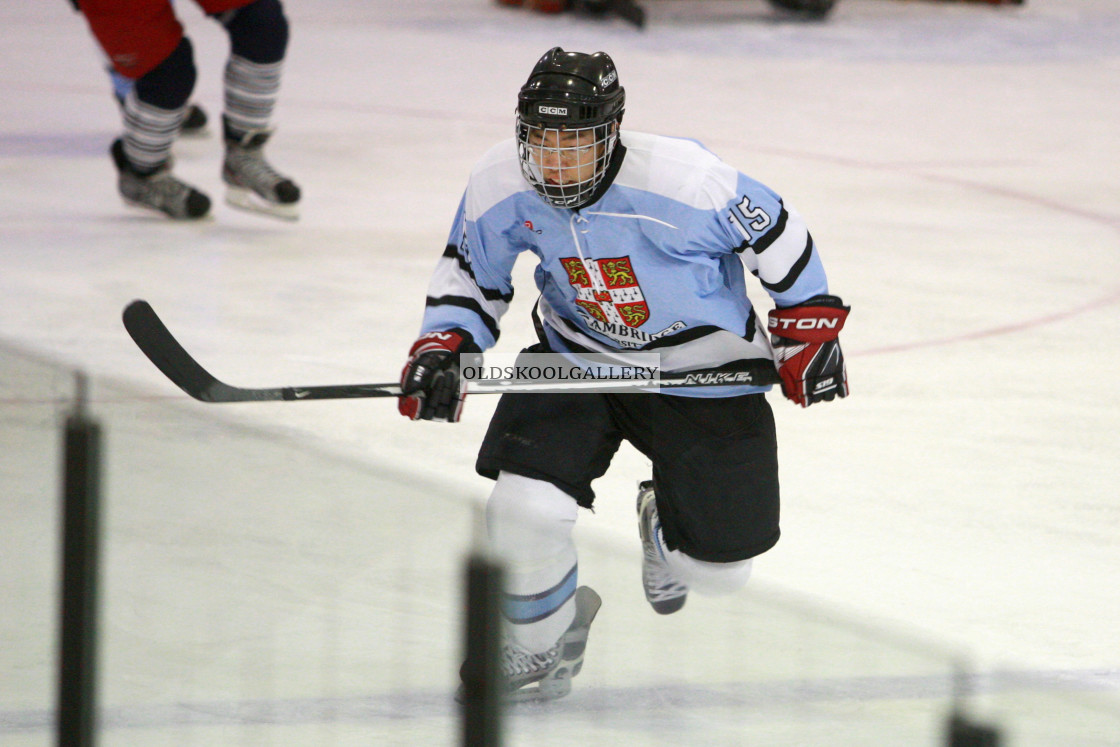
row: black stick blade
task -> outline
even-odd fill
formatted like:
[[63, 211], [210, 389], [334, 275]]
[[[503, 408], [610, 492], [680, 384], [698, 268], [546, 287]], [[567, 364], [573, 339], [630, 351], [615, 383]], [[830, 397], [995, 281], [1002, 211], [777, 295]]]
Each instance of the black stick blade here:
[[134, 300], [123, 311], [124, 326], [136, 344], [160, 371], [191, 397], [207, 403], [265, 401], [289, 401], [352, 398], [395, 397], [402, 396], [398, 383], [358, 384], [294, 387], [248, 388], [233, 387], [217, 379], [199, 365], [178, 342], [146, 301]]
[[123, 313], [124, 326], [136, 344], [160, 371], [190, 396], [203, 402], [216, 402], [282, 399], [281, 390], [244, 390], [229, 386], [219, 381], [197, 363], [178, 342], [146, 301], [136, 299], [126, 307]]

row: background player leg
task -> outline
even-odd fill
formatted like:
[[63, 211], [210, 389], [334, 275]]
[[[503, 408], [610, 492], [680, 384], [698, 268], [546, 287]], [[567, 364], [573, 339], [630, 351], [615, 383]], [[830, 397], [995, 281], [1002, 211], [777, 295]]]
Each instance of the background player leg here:
[[226, 148], [222, 177], [227, 186], [227, 202], [236, 207], [289, 219], [297, 219], [300, 189], [291, 179], [276, 172], [264, 158], [263, 149], [271, 135], [270, 122], [278, 98], [283, 64], [289, 33], [288, 23], [279, 0], [256, 0], [248, 5], [219, 14], [217, 18], [227, 30], [231, 43], [231, 53], [225, 69], [223, 130]]
[[187, 103], [196, 79], [192, 48], [168, 0], [78, 0], [78, 6], [115, 72], [134, 82], [123, 100], [124, 135], [111, 145], [111, 154], [118, 171], [118, 190], [128, 203], [162, 212], [174, 218], [200, 218], [209, 211], [210, 201], [205, 195], [171, 175], [170, 149], [183, 123]]
[[[193, 103], [188, 103], [180, 131], [180, 136], [191, 137], [197, 137], [204, 136], [209, 119], [205, 111], [200, 105]], [[133, 88], [135, 82], [120, 74], [110, 66], [106, 66], [107, 71], [110, 77], [114, 97], [123, 112], [124, 103], [127, 96]]]
[[[198, 136], [204, 134], [208, 118], [203, 108], [195, 104], [188, 104], [181, 130], [182, 135]], [[105, 66], [109, 76], [114, 98], [122, 109], [126, 98], [133, 88], [134, 80], [118, 71], [110, 63]], [[81, 10], [81, 5], [78, 0], [70, 0], [76, 10]]]
[[137, 79], [125, 98], [123, 107], [124, 135], [112, 144], [111, 153], [118, 172], [118, 187], [123, 198], [131, 204], [160, 211], [173, 218], [186, 219], [200, 218], [208, 213], [211, 204], [208, 197], [171, 174], [171, 147], [180, 130], [186, 111], [186, 103], [197, 79], [190, 40], [184, 36], [169, 56], [153, 69]]

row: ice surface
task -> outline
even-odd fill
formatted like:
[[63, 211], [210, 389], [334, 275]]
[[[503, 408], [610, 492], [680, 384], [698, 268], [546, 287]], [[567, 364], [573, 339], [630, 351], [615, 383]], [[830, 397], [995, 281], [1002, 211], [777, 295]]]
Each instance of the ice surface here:
[[[512, 133], [513, 94], [540, 53], [554, 45], [611, 52], [628, 93], [626, 127], [697, 138], [728, 161], [776, 189], [803, 213], [820, 247], [833, 287], [854, 309], [843, 336], [853, 396], [803, 412], [775, 397], [783, 481], [783, 540], [756, 562], [754, 581], [969, 652], [984, 669], [1028, 668], [1044, 681], [1093, 681], [1114, 689], [1120, 664], [1120, 496], [1120, 313], [1120, 11], [1111, 0], [1030, 0], [1022, 7], [883, 0], [845, 0], [822, 25], [781, 21], [761, 2], [647, 1], [651, 24], [641, 33], [621, 21], [542, 16], [480, 0], [300, 0], [287, 3], [292, 39], [269, 158], [304, 187], [301, 221], [290, 225], [236, 212], [221, 203], [219, 138], [183, 140], [176, 145], [176, 171], [215, 198], [214, 219], [184, 226], [124, 208], [106, 149], [120, 126], [97, 47], [67, 3], [5, 3], [0, 16], [0, 338], [129, 384], [148, 396], [105, 407], [166, 403], [203, 423], [215, 417], [342, 460], [377, 485], [398, 485], [394, 501], [419, 494], [466, 516], [488, 490], [471, 465], [495, 401], [474, 396], [457, 426], [407, 422], [382, 400], [217, 406], [188, 402], [141, 355], [119, 325], [120, 310], [133, 298], [147, 298], [191, 353], [223, 380], [244, 387], [393, 380], [418, 327], [427, 283], [471, 164], [490, 144]], [[584, 577], [634, 592], [615, 606], [633, 625], [604, 636], [649, 636], [639, 655], [652, 658], [662, 649], [637, 593], [633, 493], [649, 465], [626, 447], [597, 487], [597, 512], [581, 516], [581, 538], [611, 549], [581, 557]], [[286, 681], [245, 665], [240, 679], [211, 694], [216, 710], [275, 696], [285, 714], [361, 712], [378, 704], [350, 698], [349, 682], [335, 701], [315, 701], [315, 693], [255, 691], [249, 683]], [[178, 9], [194, 42], [199, 75], [195, 98], [217, 116], [226, 37], [187, 0]], [[352, 504], [352, 484], [275, 508], [377, 525], [380, 517]], [[532, 267], [523, 262], [498, 350], [512, 352], [531, 339]], [[315, 546], [291, 513], [254, 534], [275, 553], [299, 553]], [[716, 602], [674, 626], [671, 640], [699, 646], [727, 608]], [[687, 688], [663, 696], [722, 733], [734, 708], [708, 715]], [[452, 714], [433, 683], [407, 683], [413, 709]], [[339, 605], [353, 604], [352, 589], [379, 582], [357, 563], [333, 588]], [[127, 689], [114, 702], [150, 706], [159, 725], [190, 720], [172, 704], [132, 697]], [[335, 612], [270, 632], [274, 643], [331, 625]], [[190, 577], [196, 594], [218, 607], [239, 590], [209, 588], [199, 569]], [[446, 576], [430, 583], [450, 594], [457, 570], [430, 557], [416, 562]], [[345, 738], [293, 715], [307, 744]], [[23, 706], [5, 689], [3, 742], [21, 739], [9, 724]], [[258, 548], [224, 538], [232, 562], [252, 563]], [[449, 520], [443, 548], [458, 550], [465, 542], [463, 522]], [[416, 609], [425, 611], [426, 573], [415, 571]], [[609, 689], [616, 707], [650, 697]], [[142, 419], [136, 439], [159, 439], [159, 427]], [[329, 557], [301, 570], [330, 577]], [[433, 615], [455, 608], [445, 594]]]

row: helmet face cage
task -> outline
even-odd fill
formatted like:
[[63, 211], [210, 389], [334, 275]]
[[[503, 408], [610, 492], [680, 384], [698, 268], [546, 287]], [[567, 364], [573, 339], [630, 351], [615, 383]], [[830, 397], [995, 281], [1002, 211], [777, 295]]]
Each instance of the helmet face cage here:
[[524, 177], [546, 201], [556, 207], [575, 209], [587, 203], [603, 179], [618, 139], [617, 119], [598, 125], [568, 127], [525, 122], [519, 115], [517, 122], [517, 136], [521, 170]]

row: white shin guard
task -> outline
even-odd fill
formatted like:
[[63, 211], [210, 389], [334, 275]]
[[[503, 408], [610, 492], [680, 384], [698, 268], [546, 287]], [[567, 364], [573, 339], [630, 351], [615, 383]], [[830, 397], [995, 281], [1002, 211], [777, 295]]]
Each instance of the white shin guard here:
[[550, 483], [502, 471], [499, 475], [486, 507], [487, 526], [492, 550], [506, 566], [505, 592], [507, 605], [514, 605], [507, 631], [515, 642], [534, 652], [544, 651], [551, 647], [569, 627], [575, 615], [574, 600], [568, 592], [576, 588], [576, 547], [571, 537], [579, 507], [573, 498]]

